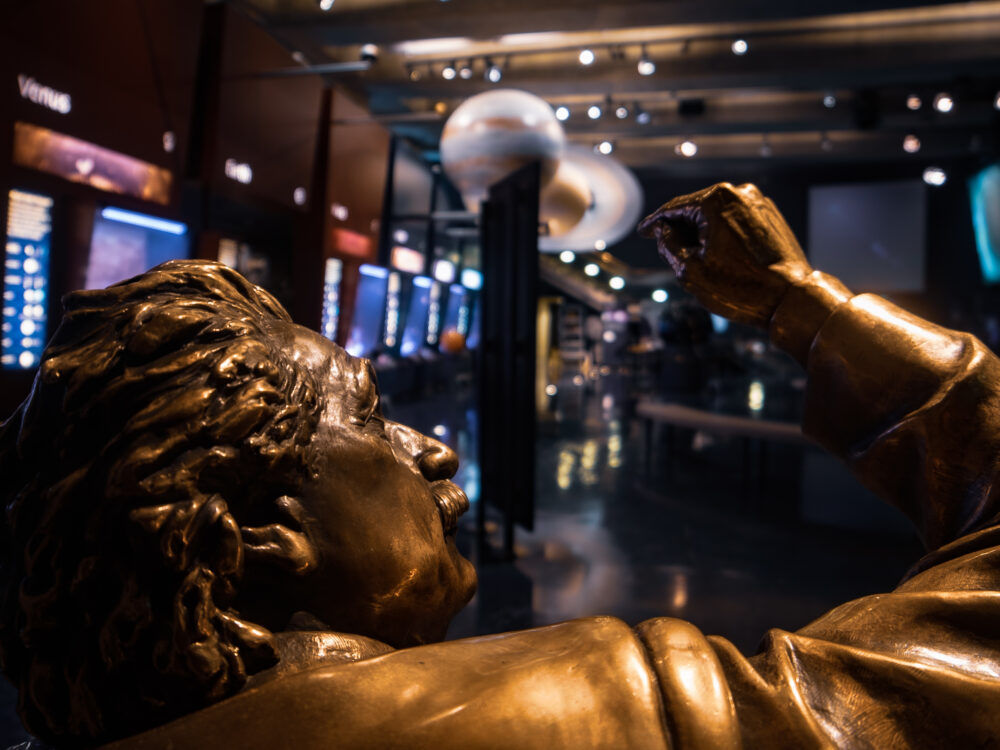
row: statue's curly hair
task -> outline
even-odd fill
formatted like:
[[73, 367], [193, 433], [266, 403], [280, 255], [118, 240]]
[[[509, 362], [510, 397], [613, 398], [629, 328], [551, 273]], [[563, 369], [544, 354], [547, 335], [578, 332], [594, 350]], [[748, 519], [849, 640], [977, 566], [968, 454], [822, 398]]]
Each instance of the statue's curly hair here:
[[75, 746], [96, 744], [142, 731], [236, 693], [250, 675], [276, 662], [273, 634], [242, 619], [231, 607], [243, 568], [244, 545], [236, 518], [266, 518], [281, 497], [298, 493], [308, 472], [309, 444], [323, 406], [313, 374], [277, 348], [267, 328], [290, 317], [274, 298], [222, 264], [175, 260], [105, 290], [76, 292], [64, 298], [65, 317], [46, 350], [30, 396], [0, 428], [0, 498], [6, 511], [0, 574], [0, 667], [19, 689], [19, 712], [27, 728], [48, 743]]

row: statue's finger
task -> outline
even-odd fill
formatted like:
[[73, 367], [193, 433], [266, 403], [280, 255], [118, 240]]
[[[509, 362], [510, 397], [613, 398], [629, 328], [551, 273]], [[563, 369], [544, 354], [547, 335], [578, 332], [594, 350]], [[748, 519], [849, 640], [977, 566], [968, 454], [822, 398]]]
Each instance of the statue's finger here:
[[676, 197], [665, 203], [639, 223], [638, 232], [644, 237], [653, 237], [652, 226], [659, 220], [667, 216], [673, 216], [678, 210], [698, 208], [714, 193], [721, 189], [733, 187], [727, 183], [721, 183], [689, 194]]

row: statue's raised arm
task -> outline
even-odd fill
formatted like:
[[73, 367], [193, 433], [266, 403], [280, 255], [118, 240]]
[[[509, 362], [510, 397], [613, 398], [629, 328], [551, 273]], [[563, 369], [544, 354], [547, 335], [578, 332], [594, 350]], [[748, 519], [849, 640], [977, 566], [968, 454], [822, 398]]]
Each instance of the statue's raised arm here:
[[755, 186], [721, 184], [669, 201], [643, 221], [639, 230], [657, 239], [660, 252], [674, 269], [680, 282], [714, 313], [768, 330], [774, 343], [794, 356], [807, 370], [809, 378], [803, 429], [829, 450], [844, 459], [866, 485], [912, 518], [929, 549], [935, 549], [991, 522], [998, 510], [994, 482], [1000, 454], [1000, 363], [974, 336], [933, 326], [873, 294], [854, 295], [834, 277], [812, 269], [779, 211]]

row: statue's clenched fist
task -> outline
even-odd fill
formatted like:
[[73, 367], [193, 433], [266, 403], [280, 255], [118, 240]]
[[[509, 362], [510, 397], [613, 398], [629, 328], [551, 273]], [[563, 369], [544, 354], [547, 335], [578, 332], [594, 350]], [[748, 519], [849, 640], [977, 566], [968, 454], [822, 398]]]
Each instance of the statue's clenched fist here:
[[736, 187], [726, 182], [670, 200], [641, 222], [638, 229], [643, 235], [657, 238], [660, 255], [673, 267], [679, 281], [711, 311], [738, 322], [767, 328], [774, 311], [790, 286], [806, 278], [812, 271], [795, 237], [775, 205], [752, 184]]

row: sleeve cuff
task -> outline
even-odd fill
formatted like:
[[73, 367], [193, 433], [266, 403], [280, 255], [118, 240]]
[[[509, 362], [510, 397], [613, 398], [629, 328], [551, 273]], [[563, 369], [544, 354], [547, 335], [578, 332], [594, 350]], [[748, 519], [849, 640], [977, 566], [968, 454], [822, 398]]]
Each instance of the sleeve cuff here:
[[850, 299], [853, 295], [839, 280], [832, 276], [819, 271], [813, 271], [809, 276], [790, 286], [772, 316], [769, 326], [769, 335], [775, 345], [790, 354], [805, 367], [812, 343], [823, 324], [836, 308]]

